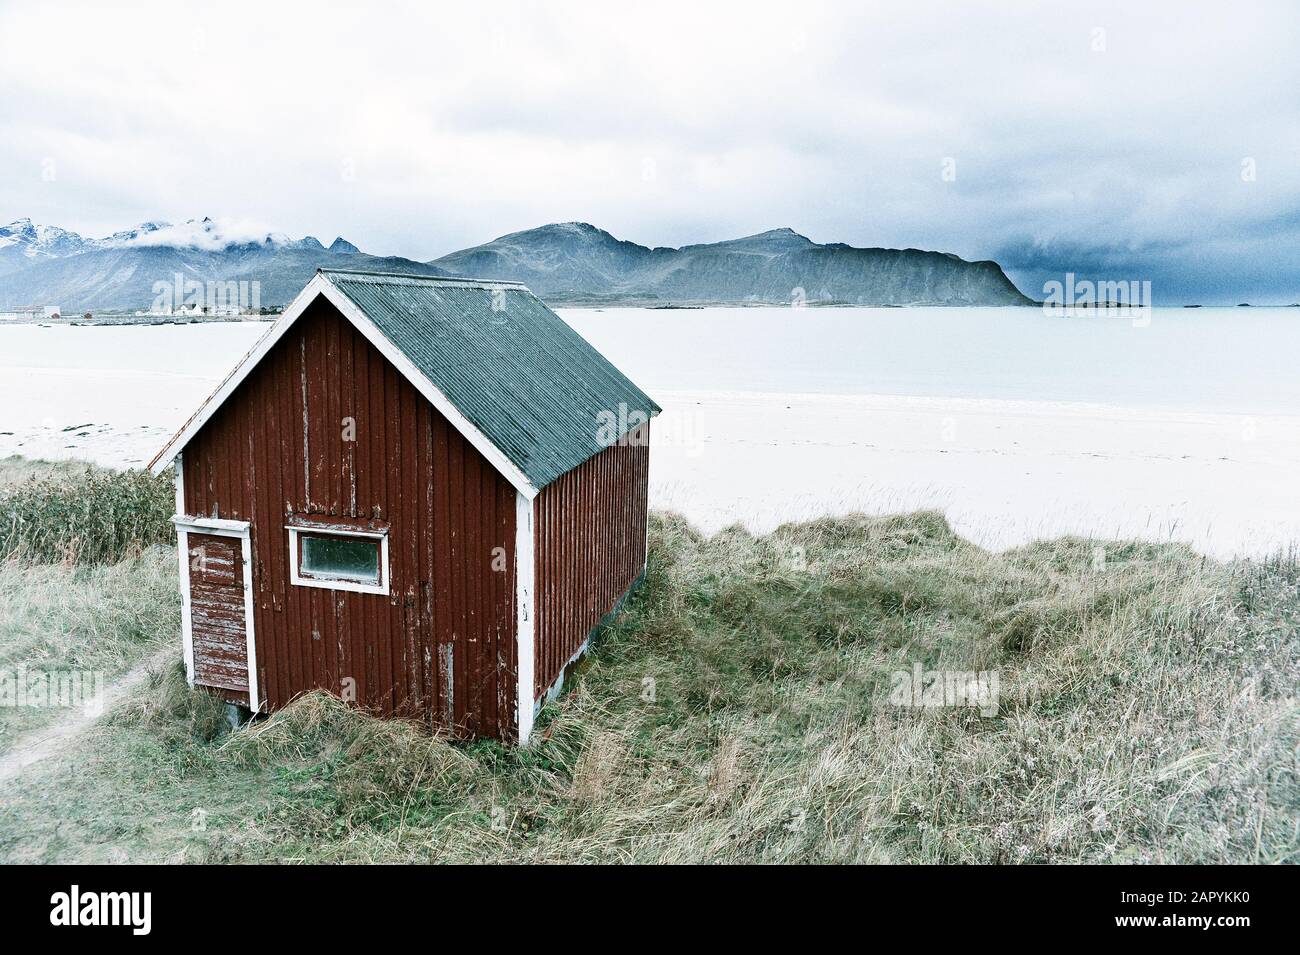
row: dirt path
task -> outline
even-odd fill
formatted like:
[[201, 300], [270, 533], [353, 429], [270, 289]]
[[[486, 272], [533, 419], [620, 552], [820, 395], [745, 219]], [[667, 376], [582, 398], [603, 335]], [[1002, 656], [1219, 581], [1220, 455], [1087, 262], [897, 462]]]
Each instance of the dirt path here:
[[123, 701], [147, 680], [151, 668], [175, 655], [175, 647], [168, 647], [151, 656], [124, 673], [117, 676], [105, 687], [102, 711], [97, 715], [88, 714], [81, 708], [73, 708], [52, 723], [18, 736], [11, 748], [0, 756], [0, 785], [17, 776], [28, 767], [69, 748], [84, 731]]

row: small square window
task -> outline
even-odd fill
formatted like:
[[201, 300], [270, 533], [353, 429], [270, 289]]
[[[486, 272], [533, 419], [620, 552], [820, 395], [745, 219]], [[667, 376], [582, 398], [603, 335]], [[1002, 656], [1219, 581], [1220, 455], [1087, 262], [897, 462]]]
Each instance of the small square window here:
[[306, 527], [289, 527], [292, 579], [294, 585], [387, 594], [387, 535], [381, 533], [318, 530]]
[[349, 580], [359, 583], [380, 584], [379, 562], [380, 558], [379, 540], [364, 538], [331, 536], [316, 534], [304, 534], [299, 537], [301, 549], [300, 574], [318, 579]]

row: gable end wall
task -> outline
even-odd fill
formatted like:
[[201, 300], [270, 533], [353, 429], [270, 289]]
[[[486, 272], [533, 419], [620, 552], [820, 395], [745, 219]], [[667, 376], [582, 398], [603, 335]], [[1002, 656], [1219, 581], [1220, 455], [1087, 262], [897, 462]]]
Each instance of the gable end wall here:
[[[348, 698], [376, 715], [420, 718], [463, 735], [514, 739], [516, 698], [515, 490], [331, 304], [318, 298], [183, 450], [185, 513], [251, 522], [257, 670], [262, 695], [272, 711], [314, 687]], [[392, 585], [389, 596], [292, 586], [285, 519], [292, 513], [388, 523]]]

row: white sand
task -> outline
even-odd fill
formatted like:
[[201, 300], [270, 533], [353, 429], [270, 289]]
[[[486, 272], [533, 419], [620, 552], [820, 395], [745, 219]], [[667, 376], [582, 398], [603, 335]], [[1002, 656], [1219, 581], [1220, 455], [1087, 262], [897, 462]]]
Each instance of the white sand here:
[[1300, 499], [1290, 479], [1300, 464], [1300, 417], [1241, 416], [1135, 410], [1094, 405], [973, 399], [698, 392], [657, 392], [666, 413], [652, 425], [652, 496], [655, 506], [679, 510], [709, 532], [736, 520], [760, 532], [787, 520], [857, 510], [874, 513], [929, 507], [942, 509], [959, 532], [980, 544], [999, 548], [1059, 534], [1186, 541], [1217, 556], [1266, 553], [1300, 539]]
[[19, 454], [27, 458], [86, 459], [114, 467], [145, 465], [270, 326], [265, 322], [123, 327], [0, 327], [0, 455]]
[[[929, 507], [942, 509], [960, 533], [986, 546], [1001, 547], [1062, 533], [1184, 540], [1213, 555], [1263, 554], [1300, 539], [1300, 497], [1291, 478], [1300, 468], [1300, 417], [1164, 412], [1080, 404], [979, 399], [661, 391], [649, 388], [666, 410], [653, 427], [651, 506], [676, 509], [709, 532], [737, 520], [760, 532], [787, 520], [858, 510], [875, 513]], [[149, 460], [265, 329], [262, 324], [133, 329], [0, 329], [0, 433], [0, 455], [87, 459], [111, 466], [141, 466]]]

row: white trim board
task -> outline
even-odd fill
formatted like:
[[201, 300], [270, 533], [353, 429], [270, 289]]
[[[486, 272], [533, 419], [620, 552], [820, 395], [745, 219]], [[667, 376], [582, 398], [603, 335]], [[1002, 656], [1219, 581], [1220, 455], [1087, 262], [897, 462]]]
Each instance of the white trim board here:
[[[196, 517], [179, 513], [171, 518], [177, 529], [182, 601], [182, 623], [187, 682], [194, 687], [193, 637], [189, 571], [189, 533], [199, 533], [240, 539], [243, 566], [243, 583], [248, 680], [249, 709], [255, 713], [261, 710], [256, 651], [251, 527], [248, 521], [233, 521]], [[184, 508], [183, 480], [177, 460], [178, 506]]]
[[176, 520], [185, 513], [185, 489], [182, 455], [177, 455], [174, 464], [176, 494], [175, 515], [172, 519], [176, 527], [179, 583], [182, 602], [182, 644], [187, 683], [192, 687], [194, 683], [192, 625], [190, 585], [188, 569], [188, 530]]
[[518, 467], [452, 403], [448, 397], [411, 362], [348, 297], [330, 282], [326, 275], [317, 273], [276, 322], [241, 361], [151, 463], [150, 468], [155, 475], [160, 474], [208, 421], [317, 298], [323, 295], [392, 364], [519, 492], [531, 500], [539, 492]]
[[199, 529], [205, 532], [220, 535], [238, 536], [250, 527], [250, 522], [242, 521], [188, 516], [179, 510], [171, 519], [173, 524]]
[[515, 573], [516, 578], [517, 702], [517, 728], [519, 745], [526, 745], [532, 732], [536, 712], [534, 704], [535, 656], [535, 611], [534, 582], [535, 568], [534, 519], [536, 501], [519, 492], [516, 496]]

